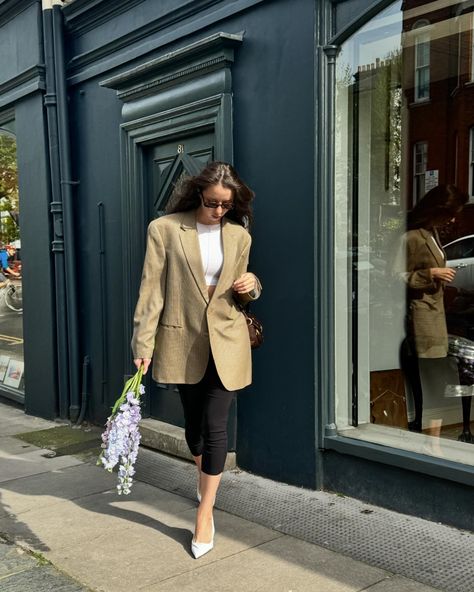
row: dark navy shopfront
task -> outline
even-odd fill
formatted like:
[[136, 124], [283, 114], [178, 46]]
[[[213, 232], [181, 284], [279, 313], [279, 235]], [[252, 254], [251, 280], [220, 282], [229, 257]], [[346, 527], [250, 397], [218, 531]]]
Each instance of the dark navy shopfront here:
[[[469, 200], [453, 224], [438, 229], [446, 263], [457, 275], [445, 290], [445, 312], [451, 343], [474, 343], [471, 321], [471, 245], [474, 234], [474, 19], [472, 2], [364, 2], [360, 0], [124, 0], [23, 1], [0, 0], [0, 125], [0, 166], [17, 174], [15, 198], [4, 211], [19, 212], [19, 237], [7, 235], [21, 247], [22, 332], [23, 358], [0, 349], [0, 367], [8, 356], [0, 395], [25, 405], [26, 414], [103, 423], [133, 365], [130, 348], [133, 311], [138, 294], [148, 221], [162, 214], [175, 186], [184, 175], [197, 173], [209, 160], [231, 161], [256, 194], [251, 268], [261, 277], [265, 292], [253, 308], [265, 327], [265, 344], [253, 354], [253, 384], [238, 395], [230, 414], [229, 448], [242, 470], [303, 487], [341, 492], [408, 513], [474, 530], [471, 502], [474, 482], [473, 444], [459, 435], [471, 432], [470, 389], [460, 389], [456, 354], [419, 362], [423, 409], [420, 432], [407, 429], [415, 414], [413, 388], [400, 362], [406, 312], [406, 269], [394, 275], [390, 257], [403, 242], [409, 213], [430, 189], [454, 184]], [[148, 376], [144, 415], [175, 427], [185, 425], [175, 385], [156, 384]], [[0, 334], [17, 335], [10, 326]]]

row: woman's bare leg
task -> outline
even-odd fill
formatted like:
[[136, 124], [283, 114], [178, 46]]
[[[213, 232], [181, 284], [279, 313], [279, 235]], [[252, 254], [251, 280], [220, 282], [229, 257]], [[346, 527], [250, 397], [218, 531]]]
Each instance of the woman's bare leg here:
[[202, 454], [198, 456], [193, 456], [194, 461], [197, 466], [198, 470], [199, 477], [198, 482], [199, 491], [201, 491], [201, 474], [202, 458]]
[[222, 475], [222, 473], [215, 475], [211, 475], [201, 472], [201, 502], [197, 511], [195, 531], [194, 541], [209, 543], [212, 538], [212, 517], [214, 501]]

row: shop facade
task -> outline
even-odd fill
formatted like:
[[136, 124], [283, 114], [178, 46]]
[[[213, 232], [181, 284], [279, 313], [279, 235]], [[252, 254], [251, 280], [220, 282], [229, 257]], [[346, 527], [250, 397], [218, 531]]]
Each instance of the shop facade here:
[[[229, 160], [256, 192], [251, 268], [261, 277], [265, 292], [253, 308], [265, 325], [265, 345], [254, 353], [254, 381], [238, 398], [229, 421], [229, 445], [242, 469], [276, 480], [310, 488], [338, 491], [398, 510], [473, 529], [474, 446], [471, 441], [469, 365], [471, 268], [470, 247], [474, 226], [470, 200], [474, 200], [474, 4], [470, 2], [386, 2], [290, 0], [184, 0], [179, 2], [79, 0], [71, 2], [0, 1], [0, 132], [16, 150], [22, 275], [23, 389], [0, 384], [1, 395], [23, 401], [27, 414], [103, 423], [125, 377], [133, 371], [129, 345], [148, 222], [161, 214], [181, 176], [195, 173], [209, 160]], [[416, 390], [400, 354], [406, 342], [407, 270], [394, 271], [392, 260], [408, 230], [408, 214], [430, 189], [450, 184], [469, 195], [469, 201], [451, 224], [440, 228], [439, 239], [456, 277], [446, 291], [445, 308], [450, 354], [418, 362], [421, 387]], [[148, 381], [144, 415], [174, 425], [184, 425], [175, 386]], [[412, 429], [422, 393], [421, 429]]]

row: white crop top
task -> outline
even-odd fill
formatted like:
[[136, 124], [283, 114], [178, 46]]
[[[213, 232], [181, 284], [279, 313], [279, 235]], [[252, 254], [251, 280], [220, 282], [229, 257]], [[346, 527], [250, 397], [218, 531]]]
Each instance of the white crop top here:
[[221, 223], [209, 225], [196, 222], [196, 226], [198, 234], [200, 246], [201, 256], [206, 283], [206, 285], [216, 285], [220, 275], [223, 263], [223, 253], [221, 235]]

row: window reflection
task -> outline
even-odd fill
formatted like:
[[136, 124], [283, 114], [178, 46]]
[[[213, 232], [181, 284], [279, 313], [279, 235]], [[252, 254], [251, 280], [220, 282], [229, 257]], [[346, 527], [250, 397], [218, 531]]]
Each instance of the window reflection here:
[[0, 125], [0, 390], [3, 394], [19, 401], [23, 401], [24, 389], [23, 327], [22, 316], [21, 247], [19, 228], [19, 197], [16, 142], [14, 121]]
[[[474, 161], [473, 6], [471, 2], [418, 2], [393, 2], [344, 43], [337, 58], [335, 207], [336, 215], [336, 325], [337, 350], [336, 409], [338, 427], [355, 426], [362, 432], [370, 428], [372, 438], [398, 438], [398, 444], [431, 454], [446, 456], [474, 464], [463, 451], [474, 441], [470, 412], [474, 369], [474, 214], [473, 191]], [[453, 444], [446, 450], [426, 436], [435, 436]]]

